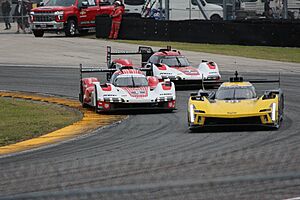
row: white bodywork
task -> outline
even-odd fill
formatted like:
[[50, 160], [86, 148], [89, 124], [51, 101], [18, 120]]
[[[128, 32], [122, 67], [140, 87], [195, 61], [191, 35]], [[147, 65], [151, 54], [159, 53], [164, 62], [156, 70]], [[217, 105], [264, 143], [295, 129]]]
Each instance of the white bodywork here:
[[[84, 101], [89, 105], [96, 108], [96, 110], [117, 110], [117, 105], [122, 104], [126, 106], [120, 106], [123, 108], [130, 104], [130, 108], [134, 108], [136, 104], [136, 106], [140, 108], [138, 104], [143, 104], [146, 108], [171, 109], [169, 110], [175, 109], [175, 102], [176, 98], [175, 87], [174, 83], [170, 82], [170, 80], [166, 80], [163, 82], [158, 82], [157, 80], [157, 85], [153, 85], [132, 87], [128, 86], [120, 87], [116, 86], [111, 83], [108, 83], [104, 85], [100, 85], [100, 82], [94, 82], [90, 87], [89, 85], [90, 92], [84, 94], [84, 99], [90, 99], [90, 101]], [[118, 76], [125, 77], [144, 77], [144, 74], [124, 74]]]
[[168, 78], [172, 80], [203, 80], [201, 79], [208, 80], [219, 80], [221, 76], [217, 65], [218, 64], [214, 63], [214, 69], [210, 68], [209, 66], [209, 62], [203, 62], [199, 64], [198, 68], [190, 67], [192, 66], [186, 67], [180, 67], [178, 68], [170, 67], [164, 64], [161, 64], [163, 67], [158, 66], [154, 64], [150, 64], [150, 63], [145, 66], [146, 68], [150, 68], [152, 65], [153, 75], [154, 76], [155, 76], [159, 79], [164, 79]]

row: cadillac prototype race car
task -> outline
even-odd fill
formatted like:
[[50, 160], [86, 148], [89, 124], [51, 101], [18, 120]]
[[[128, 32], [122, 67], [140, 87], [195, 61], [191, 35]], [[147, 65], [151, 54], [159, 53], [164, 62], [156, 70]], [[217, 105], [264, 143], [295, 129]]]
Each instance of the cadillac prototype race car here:
[[220, 85], [220, 81], [221, 76], [217, 65], [215, 62], [202, 60], [200, 64], [196, 67], [191, 66], [187, 58], [183, 55], [177, 50], [173, 50], [168, 45], [167, 49], [161, 49], [157, 52], [154, 52], [151, 47], [144, 47], [140, 46], [138, 52], [112, 52], [111, 47], [107, 47], [107, 64], [111, 63], [111, 59], [112, 55], [127, 55], [142, 54], [142, 59], [141, 70], [146, 71], [146, 75], [156, 76], [160, 80], [169, 79], [174, 82], [176, 86], [182, 85], [183, 86], [190, 86], [201, 87], [202, 84], [209, 85]]
[[[191, 130], [202, 127], [219, 125], [223, 126], [228, 125], [259, 125], [268, 126], [276, 128], [278, 129], [283, 118], [284, 100], [283, 92], [279, 89], [265, 91], [263, 95], [259, 97], [257, 95], [254, 87], [251, 82], [243, 81], [243, 78], [238, 76], [237, 71], [234, 78], [230, 78], [230, 82], [225, 82], [220, 86], [216, 92], [212, 91], [199, 90], [198, 93], [191, 94], [188, 104], [188, 124]], [[271, 81], [257, 81], [257, 83], [268, 82], [279, 82], [279, 80]]]
[[[81, 78], [80, 83], [80, 90], [79, 99], [83, 106], [90, 106], [94, 107], [96, 112], [107, 111], [142, 109], [155, 109], [171, 111], [175, 109], [175, 100], [176, 100], [174, 83], [169, 80], [165, 80], [164, 82], [160, 82], [156, 77], [151, 76], [147, 77], [139, 70], [133, 68], [128, 60], [119, 60], [114, 63], [120, 63], [117, 65], [121, 68], [110, 69], [90, 68], [84, 68], [80, 65]], [[93, 73], [96, 72], [101, 72], [108, 73], [110, 82], [101, 84], [98, 78], [93, 77], [85, 78], [81, 77], [83, 73]], [[122, 65], [121, 63], [126, 64], [128, 65]]]

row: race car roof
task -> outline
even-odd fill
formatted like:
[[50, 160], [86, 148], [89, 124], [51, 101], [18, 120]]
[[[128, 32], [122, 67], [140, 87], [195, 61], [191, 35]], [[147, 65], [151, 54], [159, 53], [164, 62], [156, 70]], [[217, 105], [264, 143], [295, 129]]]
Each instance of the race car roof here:
[[157, 52], [152, 55], [159, 56], [177, 56], [181, 55], [180, 52], [176, 51], [159, 51], [161, 52]]

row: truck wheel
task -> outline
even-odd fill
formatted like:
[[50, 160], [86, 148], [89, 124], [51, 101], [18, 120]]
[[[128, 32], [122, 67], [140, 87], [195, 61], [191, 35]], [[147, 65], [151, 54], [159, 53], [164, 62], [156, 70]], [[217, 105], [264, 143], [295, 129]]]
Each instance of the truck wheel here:
[[222, 19], [219, 15], [215, 14], [213, 15], [209, 18], [213, 21], [221, 21]]
[[72, 20], [68, 20], [65, 31], [66, 36], [71, 37], [75, 36], [77, 28], [77, 26], [75, 20], [71, 19]]
[[43, 37], [44, 33], [44, 31], [42, 30], [33, 30], [33, 33], [35, 37]]

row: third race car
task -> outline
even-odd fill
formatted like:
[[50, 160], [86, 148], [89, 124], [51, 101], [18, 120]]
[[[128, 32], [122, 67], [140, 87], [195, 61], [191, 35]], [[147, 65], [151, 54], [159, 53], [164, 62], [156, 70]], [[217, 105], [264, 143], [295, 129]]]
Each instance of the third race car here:
[[140, 70], [145, 71], [147, 75], [156, 76], [159, 80], [170, 79], [176, 86], [196, 87], [201, 88], [202, 84], [212, 86], [219, 86], [221, 77], [218, 66], [215, 62], [211, 61], [202, 60], [199, 65], [195, 67], [191, 65], [191, 64], [185, 56], [181, 54], [181, 52], [173, 49], [169, 46], [165, 49], [161, 49], [156, 52], [153, 51], [151, 47], [140, 46], [137, 52], [130, 52], [126, 51], [122, 52], [112, 52], [111, 48], [109, 45], [107, 48], [107, 59], [108, 67], [111, 68], [111, 64], [112, 56], [121, 55], [133, 55], [138, 54], [142, 56]]
[[[216, 92], [212, 91], [199, 90], [198, 93], [192, 93], [189, 99], [188, 106], [188, 124], [191, 130], [198, 128], [213, 126], [252, 125], [259, 125], [279, 128], [281, 122], [283, 118], [284, 102], [284, 96], [281, 89], [266, 90], [262, 96], [257, 96], [254, 86], [251, 84], [256, 81], [243, 81], [243, 78], [238, 76], [237, 71], [235, 77], [231, 78], [229, 82], [225, 82], [220, 86]], [[270, 81], [259, 81], [259, 83], [266, 82], [277, 82], [280, 80]]]

